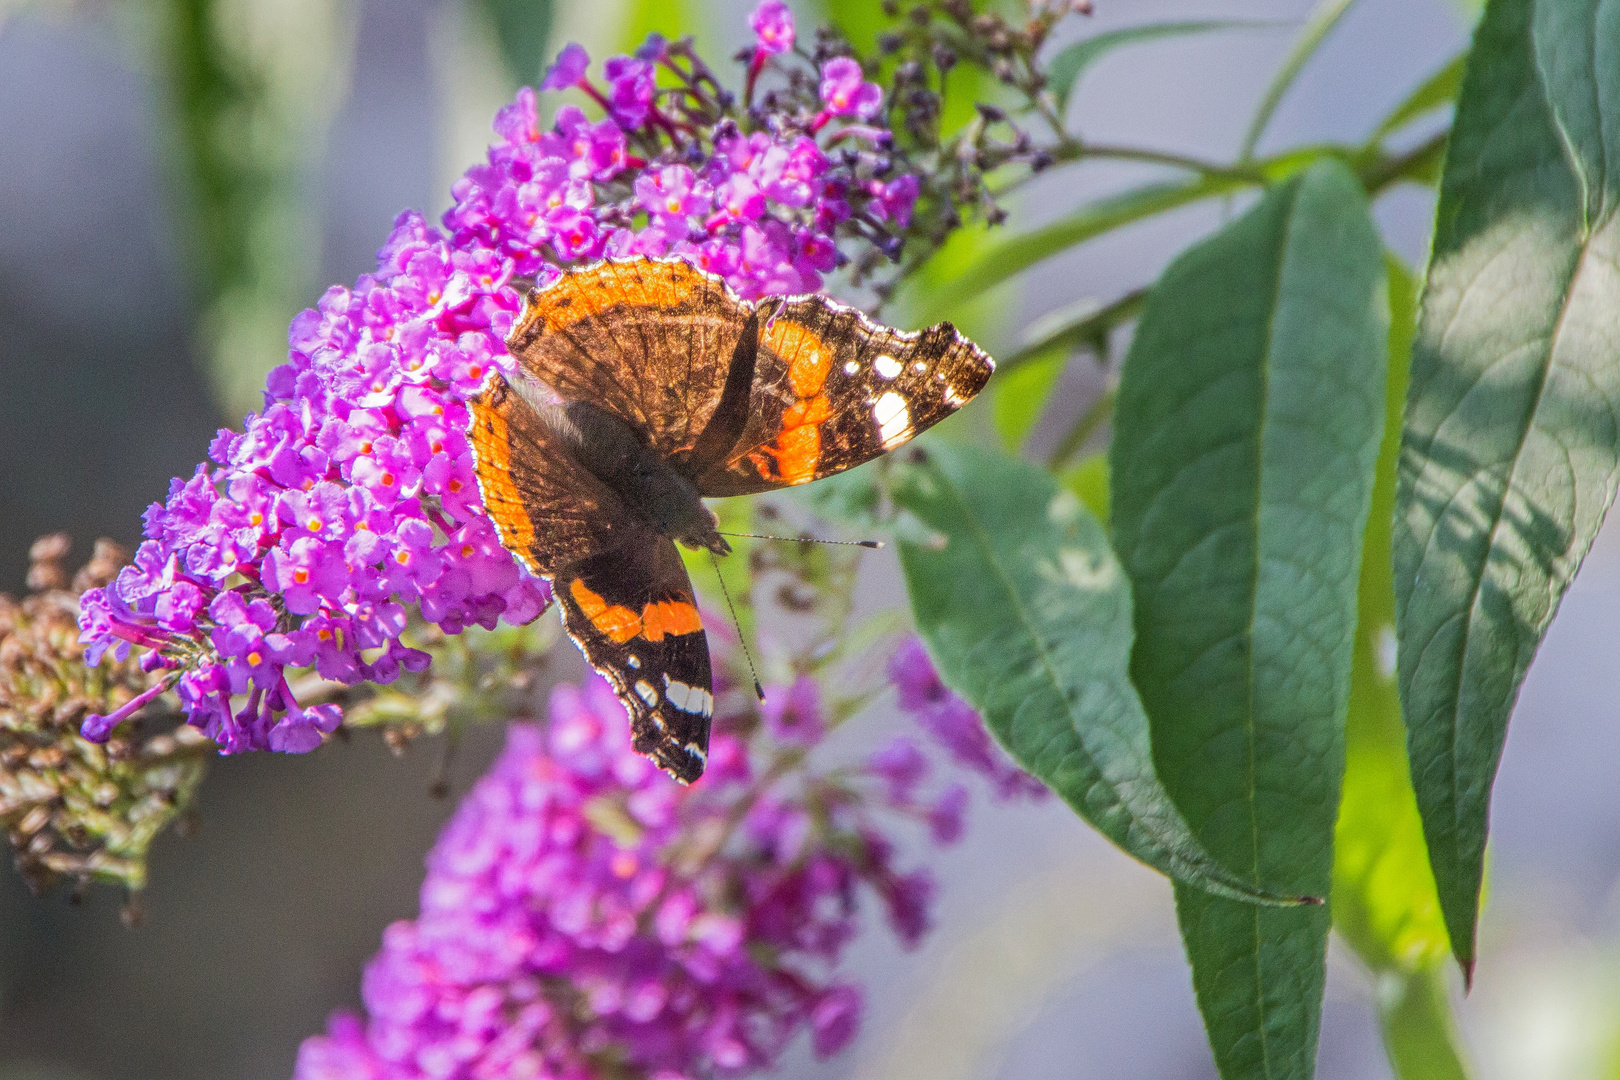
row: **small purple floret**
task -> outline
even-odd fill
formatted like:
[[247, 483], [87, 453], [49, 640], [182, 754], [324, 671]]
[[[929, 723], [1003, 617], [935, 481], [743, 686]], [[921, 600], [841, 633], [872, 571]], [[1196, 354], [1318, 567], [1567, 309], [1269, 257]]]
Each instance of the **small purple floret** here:
[[787, 5], [780, 0], [763, 0], [756, 6], [749, 19], [749, 25], [756, 35], [758, 51], [767, 55], [779, 55], [791, 50], [795, 42], [796, 33], [792, 15]]
[[865, 80], [861, 65], [853, 59], [846, 57], [836, 57], [823, 65], [820, 95], [830, 116], [851, 117], [860, 120], [872, 120], [881, 109], [883, 95], [881, 87]]
[[[589, 56], [585, 49], [577, 43], [570, 43], [561, 51], [556, 60], [547, 71], [539, 87], [540, 90], [557, 90], [576, 86], [584, 79], [589, 63]], [[501, 134], [509, 139], [513, 137], [503, 130]]]

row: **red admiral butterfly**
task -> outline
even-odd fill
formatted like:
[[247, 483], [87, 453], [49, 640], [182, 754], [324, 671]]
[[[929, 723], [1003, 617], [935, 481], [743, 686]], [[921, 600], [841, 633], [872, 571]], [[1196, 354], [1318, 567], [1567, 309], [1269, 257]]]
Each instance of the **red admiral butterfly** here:
[[700, 498], [765, 492], [830, 476], [900, 446], [975, 397], [994, 369], [993, 361], [946, 322], [913, 334], [877, 325], [858, 311], [816, 295], [740, 300], [721, 279], [676, 258], [609, 260], [565, 273], [550, 286], [532, 291], [508, 343], [520, 373], [510, 380], [495, 374], [471, 406], [470, 434], [482, 498], [505, 546], [554, 586], [566, 629], [592, 665], [609, 679], [629, 713], [635, 747], [680, 781], [689, 783], [703, 774], [713, 705], [710, 658], [691, 584], [674, 542], [724, 555], [731, 550]]

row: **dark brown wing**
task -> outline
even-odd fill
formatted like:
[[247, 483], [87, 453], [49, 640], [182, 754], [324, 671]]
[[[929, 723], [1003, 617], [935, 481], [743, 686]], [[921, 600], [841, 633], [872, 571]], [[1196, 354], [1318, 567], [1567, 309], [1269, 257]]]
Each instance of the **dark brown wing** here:
[[705, 768], [713, 704], [710, 656], [690, 581], [673, 541], [645, 529], [627, 546], [582, 560], [560, 572], [554, 580], [554, 592], [562, 608], [564, 625], [591, 665], [608, 679], [630, 715], [633, 746], [682, 783], [696, 781]]
[[629, 422], [665, 457], [678, 457], [692, 448], [719, 402], [737, 342], [752, 314], [753, 306], [737, 298], [720, 278], [679, 259], [638, 258], [609, 260], [564, 273], [555, 283], [530, 293], [522, 316], [508, 339], [508, 348], [524, 369], [563, 399], [592, 401]]
[[748, 420], [736, 445], [721, 463], [696, 477], [702, 496], [742, 495], [805, 483], [851, 468], [899, 446], [964, 405], [982, 389], [994, 369], [994, 361], [947, 322], [910, 334], [875, 324], [859, 311], [818, 296], [790, 298], [761, 331]]
[[574, 459], [563, 440], [553, 432], [530, 402], [513, 390], [501, 376], [494, 374], [483, 393], [469, 401], [469, 435], [482, 499], [504, 546], [523, 559], [533, 573], [550, 579], [562, 567], [629, 542], [639, 524], [620, 498]]

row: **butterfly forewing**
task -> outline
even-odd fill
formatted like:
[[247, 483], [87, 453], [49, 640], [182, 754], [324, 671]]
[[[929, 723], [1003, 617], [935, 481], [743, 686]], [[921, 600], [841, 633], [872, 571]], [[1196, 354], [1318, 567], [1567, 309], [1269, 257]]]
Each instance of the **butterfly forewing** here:
[[946, 322], [912, 334], [877, 325], [856, 310], [818, 296], [790, 298], [761, 330], [749, 419], [741, 438], [723, 462], [698, 476], [699, 491], [710, 496], [747, 494], [806, 483], [859, 465], [901, 445], [966, 404], [985, 384], [994, 368], [992, 360]]
[[565, 273], [554, 283], [530, 294], [523, 314], [508, 341], [510, 351], [526, 371], [565, 400], [589, 400], [609, 410], [636, 427], [654, 449], [667, 456], [692, 448], [719, 402], [736, 344], [753, 311], [719, 279], [680, 260], [609, 260]]

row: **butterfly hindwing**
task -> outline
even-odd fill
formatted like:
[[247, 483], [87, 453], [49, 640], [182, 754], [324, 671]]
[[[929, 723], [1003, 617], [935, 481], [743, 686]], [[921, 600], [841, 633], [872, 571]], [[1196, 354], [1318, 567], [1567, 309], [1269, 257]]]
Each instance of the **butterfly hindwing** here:
[[619, 416], [641, 432], [651, 447], [667, 457], [691, 449], [706, 426], [721, 397], [738, 339], [748, 324], [754, 307], [737, 298], [721, 279], [679, 259], [655, 260], [641, 258], [609, 260], [565, 272], [555, 283], [530, 293], [522, 316], [508, 339], [508, 347], [522, 368], [564, 400], [588, 400]]
[[607, 678], [629, 713], [634, 747], [682, 782], [690, 783], [701, 775], [706, 762], [713, 701], [709, 653], [690, 580], [673, 542], [647, 529], [621, 548], [582, 560], [557, 573], [552, 586], [563, 612], [564, 626], [594, 668]]
[[735, 446], [721, 460], [696, 476], [697, 489], [706, 497], [753, 493], [806, 483], [859, 465], [899, 446], [961, 407], [982, 389], [994, 369], [993, 361], [946, 322], [910, 334], [875, 324], [860, 312], [817, 295], [788, 299], [761, 327], [748, 419]]
[[560, 568], [588, 556], [619, 547], [640, 524], [621, 498], [574, 459], [563, 441], [534, 406], [499, 375], [492, 375], [482, 394], [469, 401], [469, 437], [474, 453], [474, 469], [484, 504], [505, 547], [519, 556], [534, 574], [550, 578]]

